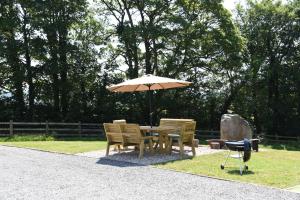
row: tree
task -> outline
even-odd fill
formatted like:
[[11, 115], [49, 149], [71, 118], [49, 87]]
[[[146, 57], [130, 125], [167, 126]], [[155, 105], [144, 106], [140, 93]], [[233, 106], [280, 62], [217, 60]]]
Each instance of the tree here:
[[292, 98], [290, 87], [296, 83], [289, 80], [291, 76], [290, 71], [293, 65], [293, 58], [297, 53], [299, 37], [299, 19], [295, 12], [295, 8], [290, 4], [285, 5], [280, 1], [275, 2], [267, 0], [261, 1], [248, 1], [247, 9], [239, 8], [239, 21], [241, 30], [247, 39], [247, 56], [248, 60], [247, 64], [251, 71], [251, 81], [250, 85], [252, 96], [252, 102], [251, 106], [257, 131], [260, 132], [263, 126], [267, 127], [268, 131], [273, 134], [283, 133], [289, 126], [288, 120], [284, 120], [292, 117], [286, 115], [287, 112], [294, 117], [293, 109], [294, 103], [291, 102], [287, 104], [286, 100]]

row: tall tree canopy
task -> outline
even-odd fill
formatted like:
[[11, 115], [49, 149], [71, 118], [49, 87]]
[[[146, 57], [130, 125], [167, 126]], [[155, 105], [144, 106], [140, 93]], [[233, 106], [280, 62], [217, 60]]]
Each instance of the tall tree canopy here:
[[220, 117], [229, 110], [240, 114], [252, 122], [258, 132], [266, 131], [272, 134], [296, 134], [299, 129], [300, 118], [299, 16], [300, 3], [296, 0], [283, 3], [279, 1], [263, 0], [258, 1], [250, 0], [243, 6], [239, 5], [235, 11], [234, 16], [223, 5], [221, 0], [210, 1], [190, 0], [80, 0], [76, 1], [66, 0], [36, 1], [32, 0], [3, 0], [0, 4], [0, 98], [1, 120], [41, 121], [45, 120], [60, 121], [74, 121], [103, 122], [118, 118], [125, 118], [130, 121], [140, 123], [147, 123], [148, 111], [145, 93], [115, 94], [106, 91], [107, 85], [148, 74], [184, 79], [194, 83], [188, 88], [154, 92], [154, 116], [156, 120], [163, 116], [174, 117], [189, 117], [197, 119], [200, 129], [218, 129]]

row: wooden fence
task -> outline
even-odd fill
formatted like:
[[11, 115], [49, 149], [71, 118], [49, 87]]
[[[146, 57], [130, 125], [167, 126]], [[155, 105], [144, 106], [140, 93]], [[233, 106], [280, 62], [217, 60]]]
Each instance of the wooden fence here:
[[79, 122], [75, 123], [69, 123], [47, 122], [49, 121], [43, 122], [16, 122], [12, 121], [6, 122], [0, 122], [0, 136], [12, 136], [16, 134], [19, 135], [45, 134], [50, 135], [62, 137], [79, 137], [100, 136], [98, 137], [104, 136], [102, 124], [98, 123], [83, 123]]
[[[75, 123], [69, 123], [47, 122], [49, 121], [43, 122], [16, 122], [12, 121], [6, 122], [0, 122], [0, 136], [11, 136], [16, 134], [18, 135], [41, 134], [45, 134], [60, 137], [103, 137], [105, 136], [102, 123], [83, 123], [79, 122]], [[255, 138], [259, 137], [266, 141], [274, 142], [289, 141], [296, 141], [300, 142], [300, 135], [296, 137], [260, 134], [262, 135], [254, 135], [254, 139]], [[196, 130], [196, 138], [202, 140], [220, 138], [220, 132], [212, 130]]]

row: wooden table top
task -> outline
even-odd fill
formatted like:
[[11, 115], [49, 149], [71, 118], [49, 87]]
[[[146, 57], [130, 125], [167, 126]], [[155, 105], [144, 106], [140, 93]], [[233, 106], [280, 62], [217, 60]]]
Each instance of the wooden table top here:
[[179, 128], [172, 126], [151, 126], [153, 127], [149, 126], [140, 126], [140, 129], [143, 131], [167, 131], [172, 130], [176, 130]]

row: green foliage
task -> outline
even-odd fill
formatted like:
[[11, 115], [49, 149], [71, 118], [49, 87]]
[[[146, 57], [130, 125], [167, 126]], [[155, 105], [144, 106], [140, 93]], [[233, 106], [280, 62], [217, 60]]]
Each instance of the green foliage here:
[[298, 61], [299, 57], [299, 46], [298, 42], [300, 36], [299, 31], [300, 25], [299, 17], [297, 14], [298, 7], [294, 7], [293, 3], [285, 5], [279, 1], [275, 2], [267, 0], [257, 2], [249, 0], [247, 8], [238, 8], [238, 24], [243, 35], [247, 40], [247, 51], [245, 54], [246, 60], [245, 64], [248, 66], [249, 80], [246, 86], [241, 91], [241, 95], [234, 103], [237, 110], [253, 120], [258, 132], [265, 130], [273, 134], [292, 134], [296, 135], [299, 130], [299, 126], [295, 124], [300, 122], [299, 113], [299, 84], [298, 79], [300, 70]]
[[195, 118], [200, 129], [218, 129], [220, 117], [229, 109], [241, 115], [253, 123], [258, 133], [298, 135], [299, 130], [300, 112], [299, 23], [299, 1], [275, 2], [269, 0], [255, 1], [248, 1], [245, 7], [239, 5], [233, 17], [229, 11], [223, 7], [222, 1], [174, 0], [141, 1], [137, 0], [106, 0], [86, 1], [56, 0], [52, 1], [15, 0], [0, 2], [0, 97], [1, 121], [16, 120], [25, 121], [71, 121], [104, 122], [119, 118], [126, 118], [129, 122], [149, 123], [147, 97], [145, 93], [114, 94], [107, 91], [106, 86], [147, 73], [193, 81], [192, 87], [180, 89], [157, 91], [153, 94], [155, 123], [161, 117]]

